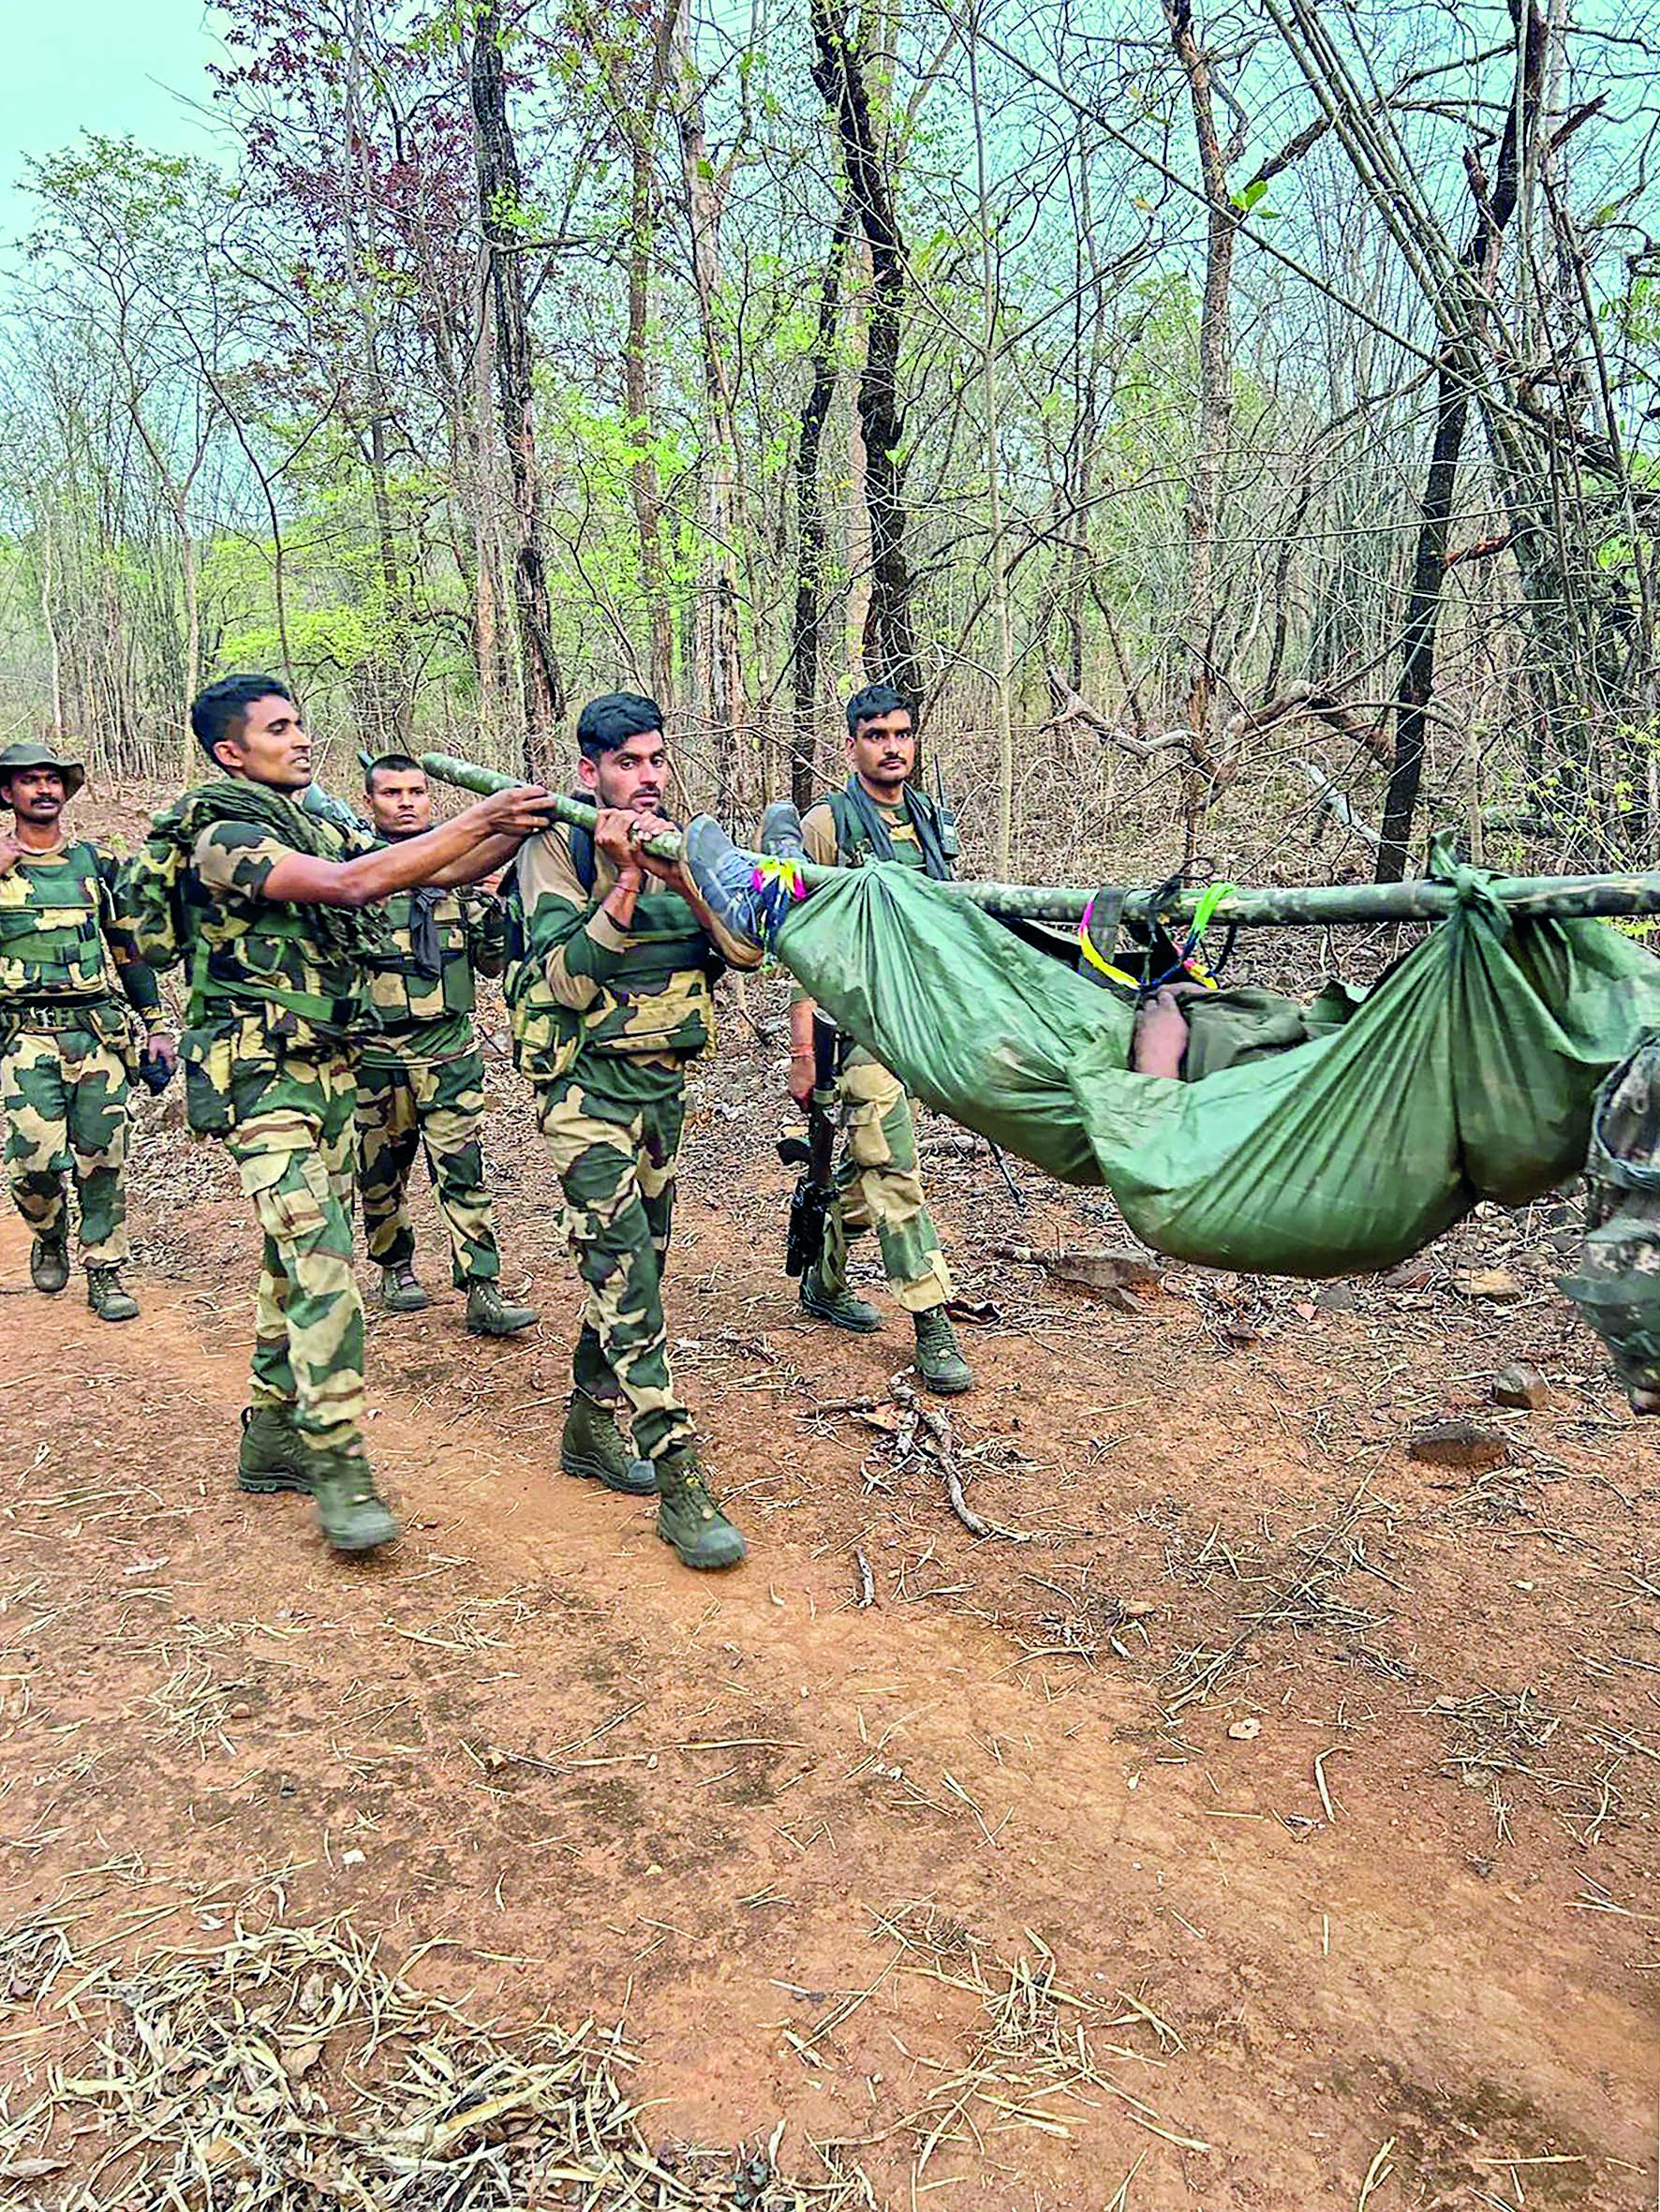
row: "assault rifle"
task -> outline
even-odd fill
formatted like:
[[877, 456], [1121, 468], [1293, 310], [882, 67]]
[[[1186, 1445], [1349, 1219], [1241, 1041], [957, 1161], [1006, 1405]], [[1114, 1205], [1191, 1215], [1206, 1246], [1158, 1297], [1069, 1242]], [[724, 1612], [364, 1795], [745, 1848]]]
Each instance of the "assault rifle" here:
[[808, 1137], [787, 1136], [778, 1143], [779, 1160], [802, 1170], [792, 1198], [787, 1233], [785, 1269], [788, 1276], [797, 1279], [818, 1265], [823, 1254], [826, 1217], [834, 1196], [832, 1168], [836, 1134], [835, 1106], [838, 1035], [833, 1017], [819, 1008], [813, 1015], [814, 1085], [808, 1106]]

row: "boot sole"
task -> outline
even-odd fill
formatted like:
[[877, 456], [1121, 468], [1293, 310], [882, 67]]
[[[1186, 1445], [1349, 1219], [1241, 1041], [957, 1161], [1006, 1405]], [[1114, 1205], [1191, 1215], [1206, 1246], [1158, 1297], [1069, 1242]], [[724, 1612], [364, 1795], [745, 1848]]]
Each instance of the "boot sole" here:
[[129, 1313], [109, 1313], [96, 1307], [89, 1309], [97, 1317], [106, 1322], [117, 1324], [130, 1321], [140, 1317], [140, 1310], [136, 1307]]
[[471, 1322], [465, 1324], [467, 1333], [485, 1338], [507, 1339], [518, 1335], [537, 1325], [541, 1318], [540, 1314], [534, 1314], [525, 1321], [507, 1327]]
[[747, 1550], [741, 1548], [733, 1557], [716, 1560], [691, 1558], [660, 1527], [653, 1532], [673, 1550], [682, 1565], [691, 1571], [722, 1571], [743, 1563], [747, 1556]]
[[576, 1478], [596, 1481], [615, 1494], [636, 1496], [658, 1495], [658, 1485], [654, 1475], [649, 1486], [641, 1487], [616, 1478], [614, 1472], [598, 1462], [583, 1461], [575, 1456], [562, 1453], [559, 1463], [563, 1473]]
[[954, 1379], [949, 1380], [931, 1377], [919, 1370], [919, 1378], [924, 1388], [934, 1394], [949, 1396], [964, 1394], [972, 1388], [971, 1373], [959, 1380]]
[[33, 1289], [41, 1295], [52, 1297], [59, 1295], [67, 1287], [69, 1278], [66, 1275], [62, 1282], [49, 1284], [40, 1282], [32, 1277], [31, 1282]]
[[812, 1321], [839, 1329], [845, 1332], [865, 1335], [881, 1333], [883, 1324], [879, 1314], [868, 1320], [851, 1320], [822, 1311], [802, 1299], [798, 1301], [802, 1314]]
[[383, 1312], [394, 1314], [409, 1314], [428, 1310], [432, 1302], [430, 1298], [423, 1298], [418, 1301], [393, 1303], [384, 1299], [379, 1301]]
[[395, 1524], [387, 1534], [369, 1537], [347, 1538], [334, 1536], [323, 1531], [326, 1541], [332, 1550], [344, 1553], [353, 1554], [370, 1551], [398, 1541], [403, 1532]]
[[289, 1473], [247, 1474], [238, 1471], [237, 1485], [239, 1491], [250, 1494], [260, 1495], [283, 1492], [293, 1492], [308, 1495], [312, 1494], [312, 1484], [306, 1477]]

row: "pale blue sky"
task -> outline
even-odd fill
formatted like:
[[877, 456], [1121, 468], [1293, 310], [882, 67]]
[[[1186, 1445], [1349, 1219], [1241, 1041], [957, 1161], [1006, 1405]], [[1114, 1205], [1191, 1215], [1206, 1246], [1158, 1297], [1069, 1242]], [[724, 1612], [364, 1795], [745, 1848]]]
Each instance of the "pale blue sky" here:
[[45, 155], [71, 141], [82, 128], [112, 137], [129, 133], [144, 143], [169, 151], [214, 152], [214, 119], [199, 112], [210, 105], [206, 66], [218, 50], [202, 0], [0, 0], [0, 236], [8, 241], [29, 225], [30, 204], [15, 186], [27, 156]]

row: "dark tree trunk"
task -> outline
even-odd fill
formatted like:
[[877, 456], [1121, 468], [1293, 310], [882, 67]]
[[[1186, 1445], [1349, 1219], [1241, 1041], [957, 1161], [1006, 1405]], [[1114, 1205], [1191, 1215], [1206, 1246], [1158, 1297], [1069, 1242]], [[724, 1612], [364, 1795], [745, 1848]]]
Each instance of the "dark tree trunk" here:
[[[1404, 875], [1421, 782], [1429, 706], [1434, 689], [1436, 639], [1448, 552], [1456, 481], [1469, 404], [1481, 372], [1474, 355], [1479, 310], [1470, 296], [1468, 327], [1446, 341], [1439, 359], [1434, 434], [1420, 511], [1410, 592], [1401, 642], [1402, 655], [1394, 764], [1386, 789], [1375, 881], [1399, 882]], [[1475, 221], [1460, 260], [1474, 284], [1490, 289], [1493, 256], [1518, 200], [1521, 152], [1537, 111], [1548, 36], [1547, 24], [1529, 0], [1509, 0], [1512, 20], [1519, 29], [1526, 6], [1526, 29], [1513, 96], [1509, 104], [1490, 197], [1470, 156], [1467, 159], [1476, 208]]]
[[857, 408], [866, 453], [866, 497], [871, 538], [871, 591], [863, 646], [867, 676], [891, 683], [909, 700], [921, 701], [923, 683], [911, 607], [912, 584], [905, 541], [904, 469], [899, 455], [904, 427], [897, 372], [908, 278], [893, 189], [871, 111], [863, 56], [850, 37], [837, 0], [809, 0], [815, 55], [812, 75], [837, 130], [852, 215], [858, 223], [871, 260], [872, 288], [866, 356], [858, 383]]
[[815, 727], [821, 668], [823, 559], [827, 540], [819, 479], [820, 453], [836, 384], [835, 341], [839, 314], [841, 272], [847, 240], [845, 210], [835, 225], [822, 275], [815, 333], [810, 351], [811, 381], [802, 418], [796, 458], [797, 572], [793, 626], [793, 723], [791, 761], [791, 796], [797, 808], [805, 809], [812, 799], [815, 778]]
[[513, 501], [512, 580], [520, 644], [525, 716], [524, 754], [526, 773], [539, 777], [547, 767], [567, 701], [551, 634], [551, 611], [542, 543], [541, 482], [535, 444], [532, 364], [522, 251], [513, 222], [522, 200], [523, 182], [508, 110], [498, 0], [477, 0], [470, 71], [480, 209], [494, 311], [497, 405], [508, 454]]

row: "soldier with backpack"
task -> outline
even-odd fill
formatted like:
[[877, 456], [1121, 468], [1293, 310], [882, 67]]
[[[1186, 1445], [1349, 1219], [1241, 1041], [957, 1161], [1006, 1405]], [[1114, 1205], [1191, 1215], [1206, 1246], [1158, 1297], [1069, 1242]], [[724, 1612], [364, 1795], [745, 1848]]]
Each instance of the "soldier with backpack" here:
[[[669, 768], [660, 711], [651, 699], [619, 692], [589, 702], [577, 721], [579, 795], [600, 809], [593, 834], [557, 824], [522, 848], [511, 897], [515, 910], [507, 989], [518, 1064], [534, 1087], [539, 1122], [563, 1189], [571, 1242], [586, 1294], [560, 1452], [563, 1470], [628, 1495], [658, 1495], [657, 1532], [690, 1568], [725, 1568], [744, 1558], [744, 1543], [709, 1490], [692, 1422], [671, 1374], [660, 1285], [669, 1245], [688, 1066], [714, 1044], [713, 983], [728, 964], [758, 966], [762, 954], [721, 930], [680, 868], [666, 866], [640, 851], [640, 839], [671, 826], [660, 816]], [[625, 1402], [632, 1415], [631, 1450], [616, 1425], [615, 1412]]]
[[[846, 1273], [849, 1240], [874, 1227], [891, 1292], [914, 1321], [917, 1374], [929, 1390], [951, 1394], [967, 1390], [972, 1380], [946, 1311], [954, 1285], [925, 1196], [918, 1166], [912, 1106], [903, 1085], [869, 1053], [843, 1039], [838, 1077], [840, 1118], [846, 1139], [835, 1177], [835, 1198], [826, 1215], [823, 1254], [801, 1278], [800, 1303], [809, 1317], [857, 1333], [875, 1333], [882, 1325], [877, 1307], [852, 1292]], [[916, 750], [911, 710], [893, 687], [877, 683], [858, 691], [846, 705], [850, 773], [846, 785], [808, 809], [800, 825], [800, 842], [809, 862], [848, 867], [896, 860], [940, 881], [951, 876], [956, 831], [912, 777]], [[813, 1000], [797, 986], [791, 1005], [791, 1094], [805, 1109], [814, 1090]], [[793, 841], [763, 840], [779, 853]]]
[[191, 999], [183, 1046], [191, 1131], [224, 1141], [263, 1231], [249, 1403], [243, 1416], [238, 1484], [253, 1493], [289, 1490], [310, 1493], [326, 1540], [339, 1551], [367, 1551], [397, 1537], [397, 1524], [377, 1492], [363, 1448], [363, 1313], [352, 1266], [351, 1187], [358, 1046], [369, 1026], [367, 966], [386, 943], [377, 903], [421, 883], [467, 883], [501, 866], [541, 821], [538, 788], [518, 787], [480, 802], [436, 829], [381, 848], [302, 806], [312, 774], [311, 743], [287, 687], [266, 675], [231, 675], [207, 688], [193, 704], [190, 725], [215, 775], [163, 812], [123, 879], [122, 913], [141, 955], [162, 966], [184, 962]]
[[[504, 1299], [482, 1152], [485, 1070], [472, 1021], [476, 975], [500, 976], [506, 959], [506, 914], [498, 900], [475, 889], [424, 886], [399, 893], [388, 905], [386, 947], [368, 961], [374, 1032], [360, 1055], [357, 1101], [358, 1180], [369, 1259], [381, 1269], [383, 1303], [395, 1314], [421, 1311], [430, 1300], [414, 1269], [415, 1237], [405, 1200], [417, 1150], [423, 1150], [452, 1247], [452, 1283], [467, 1293], [466, 1327], [473, 1334], [506, 1338], [531, 1328], [540, 1317], [534, 1307]], [[430, 830], [433, 815], [431, 789], [419, 761], [396, 752], [384, 754], [365, 766], [364, 788], [378, 847], [395, 845]]]
[[0, 837], [0, 1099], [7, 1120], [6, 1155], [12, 1198], [33, 1234], [31, 1282], [44, 1295], [61, 1293], [70, 1278], [65, 1174], [74, 1182], [89, 1308], [113, 1323], [135, 1318], [140, 1310], [118, 1272], [128, 1257], [124, 1173], [129, 1126], [129, 1088], [137, 1067], [128, 1012], [114, 996], [118, 987], [145, 1028], [147, 1058], [164, 1074], [171, 1070], [175, 1044], [161, 1021], [159, 987], [115, 919], [116, 863], [86, 839], [65, 839], [61, 816], [84, 783], [83, 765], [40, 743], [17, 742], [0, 752], [0, 805], [14, 814], [11, 831]]

